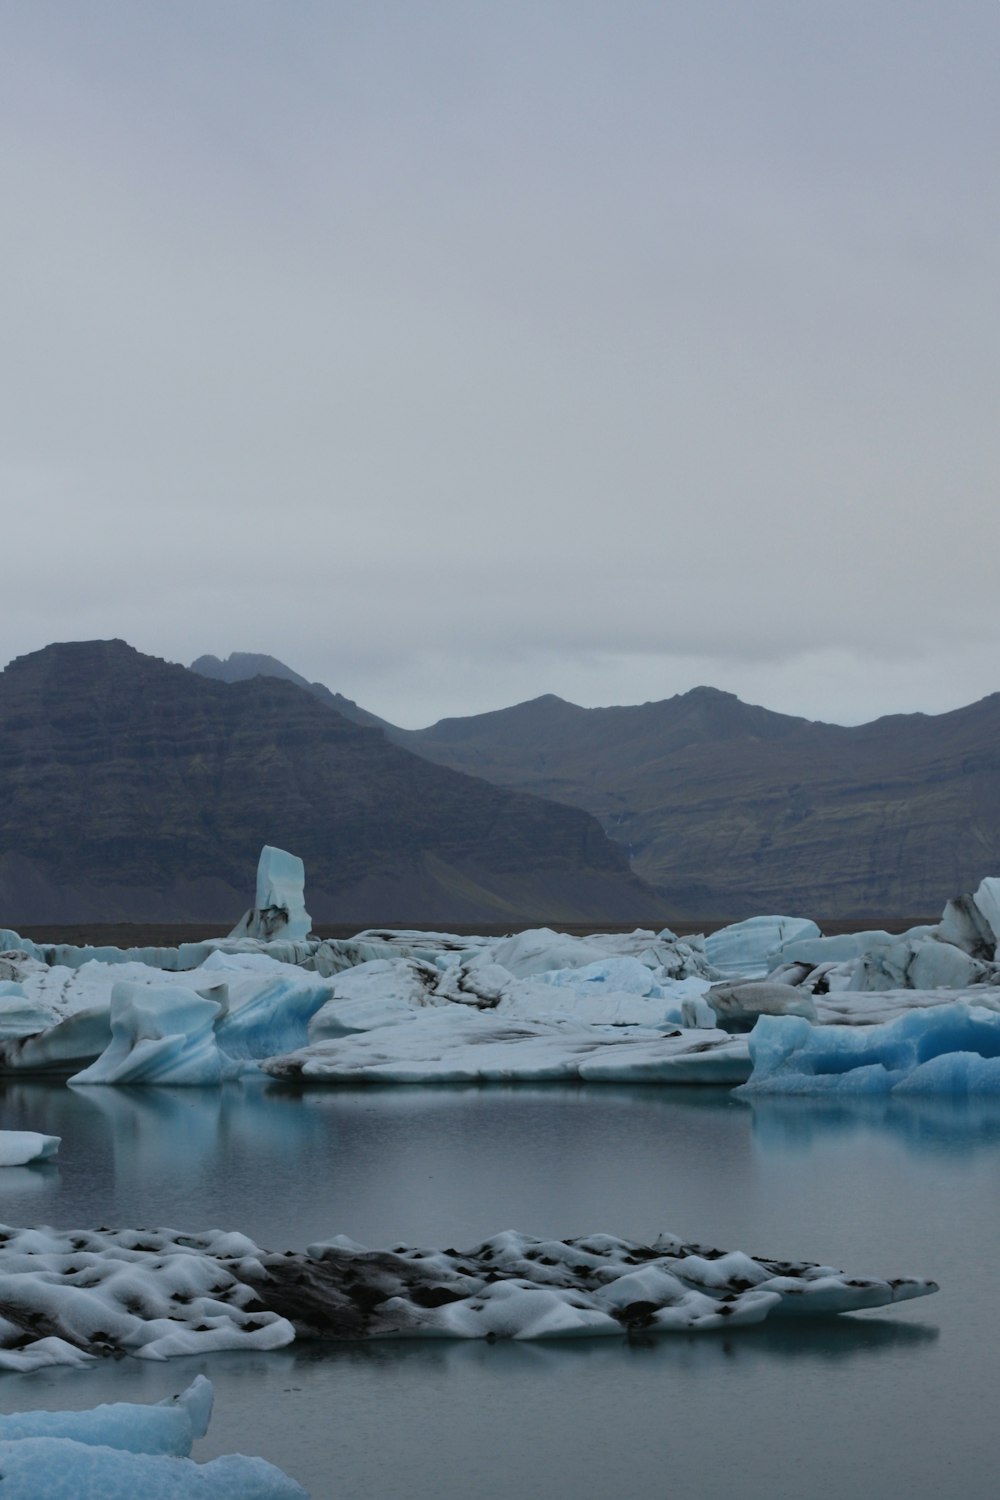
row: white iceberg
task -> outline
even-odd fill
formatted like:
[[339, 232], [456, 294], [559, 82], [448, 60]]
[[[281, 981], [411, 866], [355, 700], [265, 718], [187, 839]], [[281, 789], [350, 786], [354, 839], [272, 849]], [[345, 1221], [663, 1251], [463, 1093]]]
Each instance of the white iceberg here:
[[720, 929], [704, 938], [705, 953], [709, 962], [725, 978], [752, 978], [766, 975], [770, 966], [769, 956], [786, 945], [821, 937], [820, 929], [811, 919], [763, 914]]
[[61, 1141], [60, 1137], [25, 1131], [0, 1130], [0, 1167], [21, 1166], [32, 1162], [46, 1160], [56, 1155]]
[[747, 1038], [714, 1031], [585, 1025], [568, 1019], [530, 1020], [504, 1014], [501, 1010], [486, 1012], [450, 1005], [375, 1030], [317, 1042], [308, 1047], [263, 1061], [260, 1067], [273, 1077], [313, 1082], [442, 1084], [446, 1083], [577, 1080], [611, 1082], [698, 1082], [737, 1083], [750, 1075]]

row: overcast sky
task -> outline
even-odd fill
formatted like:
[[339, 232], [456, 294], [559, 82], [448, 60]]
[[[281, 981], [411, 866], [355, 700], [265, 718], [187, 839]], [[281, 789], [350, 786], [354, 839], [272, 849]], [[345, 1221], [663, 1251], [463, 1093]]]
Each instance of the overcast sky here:
[[202, 652], [264, 651], [406, 726], [505, 705], [551, 691], [587, 705], [655, 700], [706, 682], [771, 708], [849, 723], [900, 710], [941, 711], [1000, 689], [1000, 398], [1000, 5], [988, 0], [543, 0], [7, 0], [0, 8], [0, 471], [3, 661], [57, 640], [120, 636], [148, 653], [187, 663]]

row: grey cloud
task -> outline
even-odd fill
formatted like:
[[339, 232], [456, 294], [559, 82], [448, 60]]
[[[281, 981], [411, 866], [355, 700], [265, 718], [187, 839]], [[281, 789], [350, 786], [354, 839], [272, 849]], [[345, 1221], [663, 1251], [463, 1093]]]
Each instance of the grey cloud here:
[[0, 166], [10, 222], [0, 282], [0, 485], [8, 553], [29, 561], [6, 586], [9, 655], [66, 635], [115, 634], [177, 660], [226, 649], [270, 650], [386, 714], [427, 718], [551, 690], [601, 701], [679, 690], [695, 671], [768, 701], [798, 692], [833, 719], [893, 697], [893, 674], [915, 705], [941, 702], [941, 681], [981, 683], [996, 636], [991, 545], [996, 505], [1000, 195], [992, 149], [1000, 124], [995, 78], [1000, 22], [993, 3], [874, 0], [796, 9], [780, 3], [444, 6], [230, 3], [160, 6], [43, 0], [0, 17]]

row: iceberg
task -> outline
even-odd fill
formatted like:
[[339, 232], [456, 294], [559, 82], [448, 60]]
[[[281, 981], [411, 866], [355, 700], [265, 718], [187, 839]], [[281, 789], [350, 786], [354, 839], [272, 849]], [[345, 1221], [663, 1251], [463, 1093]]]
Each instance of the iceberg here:
[[808, 992], [794, 985], [760, 979], [743, 982], [717, 984], [708, 989], [704, 998], [716, 1018], [716, 1024], [730, 1032], [749, 1031], [761, 1015], [786, 1014], [801, 1016], [814, 1021], [817, 1017], [816, 1006]]
[[122, 1403], [107, 1404], [83, 1411], [38, 1411], [0, 1415], [0, 1444], [31, 1438], [61, 1438], [88, 1445], [109, 1447], [133, 1453], [189, 1456], [194, 1440], [206, 1436], [213, 1404], [213, 1389], [208, 1379], [200, 1374], [184, 1392], [153, 1405]]
[[231, 1454], [200, 1465], [189, 1460], [193, 1441], [206, 1433], [212, 1409], [213, 1389], [207, 1378], [199, 1375], [183, 1393], [152, 1406], [117, 1402], [82, 1411], [40, 1411], [0, 1415], [0, 1479], [5, 1500], [62, 1500], [69, 1496], [109, 1500], [133, 1500], [141, 1494], [155, 1500], [309, 1500], [301, 1485], [264, 1460]]
[[69, 1080], [76, 1085], [135, 1083], [153, 1083], [177, 1085], [212, 1085], [239, 1074], [240, 1065], [220, 1050], [214, 1028], [225, 1007], [218, 1001], [176, 985], [150, 986], [123, 981], [114, 985], [111, 994], [111, 1041], [99, 1058]]
[[306, 1253], [316, 1264], [313, 1273], [325, 1294], [327, 1326], [336, 1338], [422, 1337], [539, 1339], [701, 1331], [758, 1324], [768, 1316], [825, 1315], [887, 1305], [937, 1291], [934, 1281], [905, 1277], [888, 1280], [848, 1276], [828, 1266], [755, 1259], [741, 1252], [725, 1253], [663, 1234], [650, 1246], [601, 1234], [561, 1241], [506, 1231], [467, 1251], [397, 1246], [390, 1250], [369, 1250], [345, 1237], [310, 1245]]
[[821, 937], [820, 928], [811, 919], [783, 916], [757, 916], [718, 930], [704, 938], [705, 953], [709, 962], [725, 978], [752, 978], [765, 976], [770, 966], [769, 956], [786, 945]]
[[[768, 1315], [831, 1314], [891, 1304], [937, 1291], [934, 1281], [910, 1277], [880, 1278], [848, 1276], [828, 1266], [767, 1260], [713, 1250], [664, 1234], [649, 1246], [600, 1234], [560, 1242], [507, 1231], [467, 1251], [410, 1247], [370, 1250], [343, 1236], [314, 1243], [304, 1251], [268, 1252], [238, 1233], [179, 1234], [176, 1230], [73, 1231], [0, 1229], [0, 1368], [24, 1369], [36, 1348], [39, 1363], [76, 1363], [98, 1354], [126, 1353], [156, 1359], [226, 1348], [277, 1348], [298, 1337], [342, 1340], [411, 1336], [524, 1339], [699, 1331], [759, 1322]], [[179, 1452], [193, 1430], [208, 1417], [207, 1391], [199, 1386], [189, 1394], [184, 1414], [146, 1417], [145, 1451]], [[102, 1442], [115, 1416], [90, 1417], [91, 1442]], [[17, 1433], [18, 1440], [61, 1435], [42, 1426]]]
[[963, 1002], [952, 1002], [909, 1012], [883, 1024], [864, 1029], [839, 1025], [813, 1026], [799, 1017], [761, 1017], [748, 1040], [753, 1071], [748, 1081], [734, 1092], [743, 1097], [764, 1094], [876, 1095], [935, 1094], [1000, 1094], [1000, 1013]]
[[230, 934], [232, 938], [251, 938], [269, 942], [282, 939], [293, 943], [307, 939], [311, 930], [311, 919], [305, 907], [304, 888], [305, 880], [304, 863], [299, 857], [277, 848], [265, 845], [259, 856], [254, 907], [247, 912]]
[[747, 1039], [717, 1031], [588, 1025], [555, 1016], [544, 1022], [506, 1015], [499, 1010], [484, 1013], [468, 1007], [446, 1006], [370, 1031], [316, 1042], [297, 1051], [264, 1060], [260, 1067], [272, 1077], [306, 1082], [443, 1084], [461, 1082], [564, 1081], [737, 1083], [750, 1076]]
[[60, 1137], [25, 1131], [0, 1130], [0, 1167], [21, 1166], [32, 1162], [46, 1160], [56, 1155], [61, 1141]]

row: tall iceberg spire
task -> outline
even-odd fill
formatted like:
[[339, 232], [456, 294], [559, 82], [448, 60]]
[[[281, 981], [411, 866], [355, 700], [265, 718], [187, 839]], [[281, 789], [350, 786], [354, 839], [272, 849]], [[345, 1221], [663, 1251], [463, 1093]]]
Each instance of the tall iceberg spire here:
[[243, 917], [231, 933], [230, 937], [249, 937], [264, 941], [284, 940], [301, 941], [307, 938], [311, 929], [311, 919], [305, 907], [304, 892], [305, 873], [302, 859], [279, 848], [264, 845], [260, 854], [257, 872], [255, 905]]

